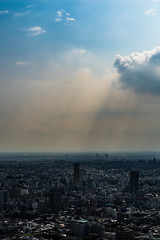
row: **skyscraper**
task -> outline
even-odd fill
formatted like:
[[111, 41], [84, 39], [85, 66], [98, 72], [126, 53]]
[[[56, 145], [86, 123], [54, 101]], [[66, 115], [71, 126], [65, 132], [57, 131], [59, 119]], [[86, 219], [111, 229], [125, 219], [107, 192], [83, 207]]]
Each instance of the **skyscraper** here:
[[9, 192], [6, 190], [0, 190], [0, 207], [2, 207], [7, 203], [9, 203]]
[[52, 188], [49, 193], [49, 203], [51, 210], [55, 213], [57, 213], [62, 210], [62, 189], [58, 188]]
[[139, 172], [137, 171], [133, 171], [131, 172], [130, 173], [130, 192], [138, 193], [136, 192], [138, 192], [139, 182]]
[[78, 183], [80, 180], [80, 167], [79, 163], [75, 163], [74, 166], [74, 183]]

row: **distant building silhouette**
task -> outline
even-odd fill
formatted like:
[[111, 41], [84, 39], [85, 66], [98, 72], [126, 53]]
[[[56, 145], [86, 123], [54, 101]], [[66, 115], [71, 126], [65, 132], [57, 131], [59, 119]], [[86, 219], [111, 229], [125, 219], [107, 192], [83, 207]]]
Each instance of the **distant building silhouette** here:
[[80, 164], [79, 163], [75, 163], [74, 166], [74, 183], [78, 183], [80, 180]]
[[138, 192], [139, 182], [139, 172], [137, 171], [134, 171], [130, 172], [130, 187], [129, 185], [130, 189], [130, 193], [131, 192], [137, 193]]

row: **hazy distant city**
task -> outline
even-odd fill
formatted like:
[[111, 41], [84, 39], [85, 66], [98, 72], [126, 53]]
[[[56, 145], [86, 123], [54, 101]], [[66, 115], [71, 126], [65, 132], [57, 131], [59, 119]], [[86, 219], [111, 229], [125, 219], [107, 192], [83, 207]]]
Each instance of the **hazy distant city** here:
[[86, 240], [125, 240], [160, 239], [160, 153], [156, 152], [136, 153], [95, 153], [58, 153], [54, 154], [50, 153], [0, 153], [0, 239], [10, 240], [11, 239], [42, 240], [49, 239], [56, 240], [60, 239], [73, 240], [81, 239]]

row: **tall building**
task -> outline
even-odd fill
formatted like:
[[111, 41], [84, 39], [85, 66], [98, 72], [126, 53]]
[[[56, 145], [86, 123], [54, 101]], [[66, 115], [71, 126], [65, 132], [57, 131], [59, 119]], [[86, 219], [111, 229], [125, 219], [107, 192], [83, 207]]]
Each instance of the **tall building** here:
[[52, 188], [49, 193], [49, 204], [52, 211], [52, 212], [57, 213], [62, 210], [62, 189], [58, 188]]
[[73, 235], [75, 235], [75, 237], [79, 238], [83, 238], [86, 234], [86, 230], [88, 221], [86, 220], [77, 220], [71, 224], [71, 230]]
[[3, 207], [4, 205], [4, 191], [2, 189], [0, 192], [0, 207]]
[[0, 190], [0, 207], [2, 207], [6, 204], [9, 203], [9, 192], [6, 190]]
[[9, 203], [9, 192], [6, 190], [4, 190], [4, 203]]
[[130, 173], [130, 192], [138, 193], [136, 192], [138, 192], [139, 182], [139, 172], [137, 171], [133, 171], [131, 172]]
[[75, 163], [74, 166], [74, 183], [78, 183], [80, 180], [80, 164], [79, 163]]

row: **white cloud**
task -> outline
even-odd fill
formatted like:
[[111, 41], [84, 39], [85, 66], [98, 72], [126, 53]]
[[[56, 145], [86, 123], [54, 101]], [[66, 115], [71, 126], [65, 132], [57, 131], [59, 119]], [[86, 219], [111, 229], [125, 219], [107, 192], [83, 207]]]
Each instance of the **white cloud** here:
[[56, 14], [55, 22], [62, 22], [62, 21], [66, 23], [72, 22], [75, 21], [75, 18], [71, 17], [70, 13], [69, 13], [64, 10], [58, 10]]
[[2, 10], [1, 9], [0, 14], [6, 14], [11, 13], [7, 10]]
[[158, 95], [160, 95], [160, 47], [156, 47], [156, 48], [150, 51], [145, 51], [141, 53], [136, 52], [124, 57], [120, 55], [117, 55], [114, 64], [114, 66], [117, 70], [119, 74], [119, 80], [121, 87], [125, 89], [126, 88], [130, 89], [136, 92], [147, 93]]
[[31, 5], [29, 5], [24, 8], [26, 9], [33, 8], [35, 6]]
[[25, 10], [27, 11], [19, 12], [14, 13], [14, 16], [24, 16], [30, 13], [30, 11], [29, 10]]
[[74, 48], [71, 50], [69, 51], [73, 54], [80, 55], [87, 53], [86, 49], [82, 48]]
[[62, 21], [62, 18], [55, 18], [55, 22], [59, 22]]
[[64, 10], [58, 10], [57, 12], [57, 16], [61, 18], [62, 16], [63, 18], [63, 14]]
[[75, 19], [74, 18], [66, 17], [66, 20], [69, 21], [75, 21]]
[[18, 65], [22, 65], [23, 66], [27, 65], [27, 62], [21, 61], [17, 61], [16, 64]]
[[30, 28], [26, 29], [24, 29], [28, 31], [28, 36], [36, 36], [46, 33], [46, 29], [45, 31], [41, 26], [37, 26], [33, 27]]
[[146, 16], [147, 15], [156, 16], [157, 15], [154, 8], [151, 8], [145, 11]]

